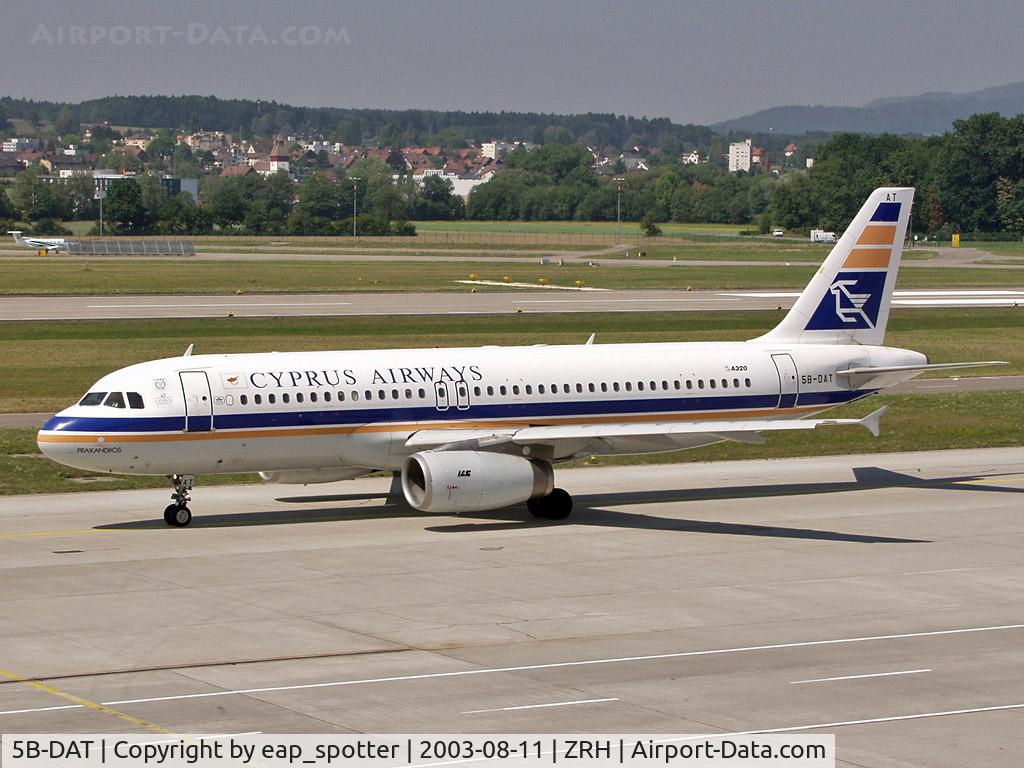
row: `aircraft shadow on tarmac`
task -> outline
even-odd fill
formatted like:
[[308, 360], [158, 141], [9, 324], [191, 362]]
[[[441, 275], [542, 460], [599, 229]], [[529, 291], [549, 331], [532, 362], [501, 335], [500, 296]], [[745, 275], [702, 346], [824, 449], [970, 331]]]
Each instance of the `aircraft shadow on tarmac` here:
[[[441, 533], [477, 532], [568, 524], [699, 533], [836, 541], [858, 543], [929, 543], [928, 540], [844, 533], [835, 531], [745, 524], [662, 517], [607, 508], [656, 503], [682, 503], [766, 497], [806, 496], [878, 489], [903, 488], [941, 489], [977, 492], [1024, 493], [1024, 488], [985, 484], [985, 480], [997, 480], [1000, 475], [978, 475], [925, 479], [876, 467], [853, 468], [855, 480], [849, 481], [627, 491], [605, 494], [581, 494], [574, 496], [574, 513], [566, 523], [535, 519], [521, 506], [461, 516], [481, 521], [429, 526], [425, 530]], [[401, 517], [435, 517], [411, 508], [402, 501], [373, 507], [343, 508], [308, 507], [294, 510], [201, 515], [194, 518], [191, 528], [237, 527], [368, 520]], [[385, 500], [385, 493], [351, 493], [280, 497], [278, 503], [301, 504]], [[127, 530], [164, 529], [166, 525], [161, 518], [100, 525], [97, 529]]]

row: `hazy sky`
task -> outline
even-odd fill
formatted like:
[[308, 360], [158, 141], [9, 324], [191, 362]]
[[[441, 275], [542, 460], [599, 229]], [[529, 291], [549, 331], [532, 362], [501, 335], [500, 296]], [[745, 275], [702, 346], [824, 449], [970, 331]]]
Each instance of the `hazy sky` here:
[[708, 123], [783, 104], [860, 105], [876, 97], [915, 94], [931, 90], [965, 91], [1024, 79], [1024, 57], [1020, 52], [1024, 6], [1016, 1], [908, 0], [839, 0], [648, 2], [502, 0], [382, 0], [359, 2], [331, 0], [0, 0], [0, 93], [41, 99], [78, 100], [113, 94], [211, 94], [223, 97], [266, 98], [297, 104], [361, 107], [598, 112], [669, 117], [676, 121]]

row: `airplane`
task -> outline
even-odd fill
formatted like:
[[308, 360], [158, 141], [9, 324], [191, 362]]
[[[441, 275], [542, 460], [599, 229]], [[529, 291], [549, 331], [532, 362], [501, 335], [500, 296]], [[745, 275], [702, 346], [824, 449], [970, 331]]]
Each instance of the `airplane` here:
[[9, 230], [7, 234], [11, 234], [14, 238], [15, 243], [19, 245], [49, 252], [67, 248], [67, 242], [65, 238], [56, 238], [22, 237], [22, 231]]
[[920, 352], [882, 346], [915, 189], [885, 186], [872, 193], [783, 320], [770, 332], [746, 342], [601, 344], [576, 345], [193, 355], [191, 345], [181, 357], [143, 362], [105, 375], [75, 404], [55, 415], [38, 431], [37, 442], [44, 455], [67, 466], [103, 473], [169, 476], [174, 490], [163, 517], [169, 526], [188, 526], [193, 516], [188, 506], [197, 474], [258, 472], [265, 482], [305, 484], [340, 481], [382, 470], [392, 472], [394, 487], [415, 510], [443, 514], [482, 511], [524, 503], [537, 518], [564, 519], [572, 510], [572, 496], [555, 485], [553, 465], [591, 455], [666, 452], [726, 441], [757, 444], [776, 431], [859, 425], [878, 435], [883, 407], [862, 418], [815, 418], [820, 412], [858, 400], [927, 371], [1006, 363], [999, 361], [930, 364]]

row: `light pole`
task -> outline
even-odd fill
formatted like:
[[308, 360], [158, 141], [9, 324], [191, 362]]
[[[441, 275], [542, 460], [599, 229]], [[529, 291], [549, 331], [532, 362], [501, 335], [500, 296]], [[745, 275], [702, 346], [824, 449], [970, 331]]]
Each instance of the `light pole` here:
[[616, 239], [616, 244], [621, 244], [621, 196], [623, 177], [616, 177], [614, 180], [616, 184], [616, 212], [617, 216]]
[[352, 222], [353, 238], [355, 239], [357, 235], [357, 182], [363, 180], [359, 177], [352, 177], [351, 179], [353, 186], [353, 211]]

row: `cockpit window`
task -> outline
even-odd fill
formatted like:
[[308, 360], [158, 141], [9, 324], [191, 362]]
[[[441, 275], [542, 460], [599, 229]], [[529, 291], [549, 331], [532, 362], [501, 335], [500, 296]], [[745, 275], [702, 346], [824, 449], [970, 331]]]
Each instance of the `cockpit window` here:
[[124, 409], [126, 406], [123, 393], [119, 392], [111, 392], [107, 397], [104, 403], [105, 406]]
[[101, 404], [107, 393], [105, 392], [89, 392], [80, 400], [79, 405], [86, 406], [96, 406]]
[[142, 396], [136, 392], [126, 392], [129, 406], [133, 409], [144, 409], [144, 404]]

